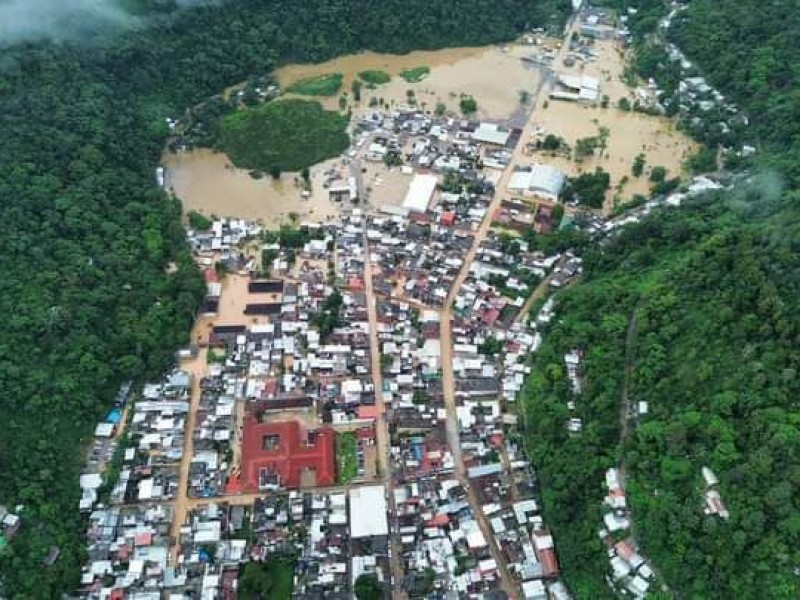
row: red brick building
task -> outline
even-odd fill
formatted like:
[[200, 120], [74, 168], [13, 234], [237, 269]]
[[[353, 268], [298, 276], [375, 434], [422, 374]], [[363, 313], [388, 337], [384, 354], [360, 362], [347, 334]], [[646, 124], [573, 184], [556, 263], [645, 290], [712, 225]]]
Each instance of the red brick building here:
[[252, 414], [245, 418], [243, 433], [241, 482], [245, 491], [257, 491], [266, 489], [285, 488], [294, 489], [304, 486], [330, 487], [335, 484], [335, 431], [328, 426], [313, 430], [303, 430], [297, 421], [261, 423]]

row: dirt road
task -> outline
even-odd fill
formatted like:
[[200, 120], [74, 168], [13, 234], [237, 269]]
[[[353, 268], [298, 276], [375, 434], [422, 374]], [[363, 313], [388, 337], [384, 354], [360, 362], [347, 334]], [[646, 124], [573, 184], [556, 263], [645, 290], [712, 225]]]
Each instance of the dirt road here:
[[[378, 337], [378, 324], [376, 308], [377, 299], [374, 292], [373, 279], [373, 269], [369, 259], [370, 253], [365, 231], [365, 290], [370, 336], [371, 367], [378, 415], [375, 424], [379, 474], [386, 484], [390, 516], [396, 515], [393, 480], [391, 474], [390, 443], [388, 427], [388, 417], [383, 395], [383, 387], [381, 361], [380, 344]], [[394, 583], [393, 594], [394, 600], [405, 600], [408, 596], [401, 588], [401, 584], [404, 574], [400, 561], [399, 546], [393, 543], [390, 559], [390, 566]], [[390, 533], [390, 539], [394, 542], [396, 537], [395, 533]]]
[[[476, 234], [472, 245], [464, 257], [464, 263], [456, 278], [440, 315], [440, 322], [442, 357], [442, 375], [444, 398], [447, 411], [447, 423], [446, 429], [448, 442], [456, 464], [455, 473], [468, 492], [468, 497], [482, 531], [490, 545], [493, 556], [497, 562], [503, 589], [512, 599], [520, 597], [519, 589], [507, 568], [506, 562], [500, 552], [486, 518], [482, 511], [476, 494], [467, 481], [465, 468], [461, 452], [456, 411], [457, 404], [455, 394], [455, 376], [453, 368], [452, 307], [455, 298], [468, 275], [478, 249], [490, 229], [493, 215], [499, 207], [505, 195], [505, 191], [516, 164], [528, 162], [524, 150], [527, 141], [531, 136], [534, 126], [531, 116], [542, 100], [550, 91], [549, 84], [552, 78], [542, 77], [548, 84], [539, 86], [531, 102], [532, 109], [525, 122], [520, 140], [515, 149], [510, 162], [497, 184], [495, 195]], [[546, 294], [549, 278], [541, 282], [522, 310], [529, 311], [534, 301]], [[568, 46], [565, 42], [556, 59], [555, 64], [562, 59]]]
[[201, 347], [196, 358], [182, 363], [181, 367], [192, 375], [192, 385], [189, 411], [187, 418], [182, 459], [180, 465], [180, 474], [177, 495], [174, 501], [174, 513], [171, 534], [173, 542], [171, 550], [172, 565], [177, 564], [179, 550], [180, 530], [185, 522], [188, 508], [190, 504], [188, 497], [188, 484], [191, 461], [193, 453], [193, 437], [201, 393], [200, 382], [205, 375], [207, 362], [206, 357], [207, 349]]

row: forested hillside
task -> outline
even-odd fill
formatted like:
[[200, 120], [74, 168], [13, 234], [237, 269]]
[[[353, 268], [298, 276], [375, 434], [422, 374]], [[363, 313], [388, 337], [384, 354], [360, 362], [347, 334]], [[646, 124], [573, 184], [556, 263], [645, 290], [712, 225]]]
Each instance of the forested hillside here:
[[[800, 589], [793, 569], [800, 565], [800, 427], [799, 394], [800, 292], [800, 214], [795, 197], [772, 203], [756, 191], [736, 204], [720, 197], [695, 206], [663, 212], [625, 232], [607, 248], [589, 253], [584, 281], [557, 298], [558, 323], [546, 335], [546, 343], [536, 357], [525, 406], [527, 433], [533, 459], [539, 465], [544, 498], [571, 586], [584, 599], [604, 596], [607, 557], [596, 532], [601, 525], [604, 470], [624, 459], [640, 543], [674, 591], [692, 598], [792, 598]], [[642, 418], [623, 446], [619, 442], [627, 328], [636, 314], [633, 376], [627, 393], [632, 400], [649, 402], [650, 414]], [[701, 466], [710, 466], [721, 478], [720, 490], [732, 517], [726, 522], [703, 514]], [[574, 399], [566, 379], [563, 355], [574, 347], [585, 349], [587, 390]], [[584, 433], [570, 437], [564, 424], [573, 415], [584, 419]], [[578, 402], [575, 415], [565, 406], [572, 398]]]
[[[315, 61], [364, 48], [395, 52], [452, 45], [477, 45], [509, 39], [526, 26], [564, 23], [569, 0], [472, 0], [431, 2], [419, 0], [316, 0], [300, 3], [289, 0], [242, 0], [175, 11], [173, 1], [127, 0], [140, 16], [134, 27], [78, 44], [31, 43], [1, 50], [0, 67], [0, 268], [2, 279], [0, 334], [0, 504], [23, 505], [23, 531], [0, 556], [1, 596], [52, 599], [77, 586], [83, 554], [82, 526], [77, 512], [80, 446], [124, 379], [153, 377], [170, 364], [175, 348], [185, 341], [204, 284], [193, 268], [183, 241], [179, 205], [155, 187], [153, 171], [167, 135], [163, 119], [235, 82], [289, 60]], [[61, 550], [55, 565], [43, 569], [41, 561], [53, 544]]]
[[671, 31], [671, 37], [701, 69], [704, 75], [730, 98], [745, 109], [764, 149], [768, 150], [770, 164], [775, 165], [793, 182], [800, 182], [800, 65], [796, 35], [800, 28], [800, 13], [789, 3], [779, 1], [759, 2], [752, 0], [694, 0], [677, 17]]
[[[753, 178], [688, 206], [660, 211], [641, 224], [630, 227], [609, 244], [590, 251], [581, 283], [557, 296], [558, 321], [545, 336], [545, 344], [536, 356], [524, 409], [531, 456], [539, 468], [548, 520], [552, 520], [568, 583], [580, 598], [595, 599], [611, 595], [603, 578], [608, 571], [607, 553], [597, 534], [602, 519], [603, 471], [624, 464], [639, 542], [670, 588], [663, 597], [693, 598], [796, 599], [800, 593], [800, 388], [797, 376], [800, 352], [800, 194], [789, 190], [800, 174], [800, 118], [799, 51], [791, 36], [797, 18], [783, 2], [695, 0], [680, 15], [673, 37], [714, 85], [746, 111], [759, 138], [759, 157]], [[728, 521], [704, 514], [702, 466], [709, 466], [720, 478], [719, 490], [731, 516]], [[563, 355], [574, 347], [586, 350], [586, 391], [575, 399], [567, 383]], [[626, 357], [633, 365], [626, 396], [633, 402], [648, 401], [649, 413], [634, 422], [624, 443], [620, 440]], [[641, 0], [636, 27], [642, 34], [654, 28], [665, 9], [650, 0]], [[579, 436], [568, 436], [565, 423], [572, 415], [565, 403], [574, 399], [585, 427]]]

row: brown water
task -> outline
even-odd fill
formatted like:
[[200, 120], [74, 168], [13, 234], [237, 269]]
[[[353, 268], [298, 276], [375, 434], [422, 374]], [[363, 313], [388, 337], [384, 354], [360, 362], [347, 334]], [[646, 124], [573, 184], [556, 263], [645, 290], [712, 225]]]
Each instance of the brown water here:
[[[547, 109], [541, 108], [533, 115], [534, 121], [548, 132], [561, 136], [573, 148], [577, 139], [597, 135], [600, 126], [611, 131], [603, 157], [590, 157], [581, 163], [565, 158], [542, 157], [542, 161], [558, 166], [570, 175], [601, 167], [610, 173], [612, 188], [607, 195], [606, 209], [612, 208], [615, 187], [626, 175], [629, 180], [619, 193], [623, 202], [630, 200], [634, 194], [649, 194], [648, 172], [652, 166], [665, 166], [668, 170], [668, 178], [681, 174], [682, 162], [697, 149], [696, 143], [675, 128], [673, 120], [620, 110], [616, 108], [617, 101], [624, 96], [633, 99], [632, 90], [620, 80], [626, 59], [610, 40], [596, 43], [595, 48], [599, 54], [597, 61], [568, 68], [561, 64], [555, 65], [556, 71], [573, 74], [585, 74], [600, 79], [601, 94], [609, 95], [609, 108], [589, 107], [565, 101], [549, 100]], [[632, 176], [631, 167], [636, 156], [642, 152], [646, 157], [645, 173], [637, 179]]]
[[[444, 102], [450, 110], [458, 111], [458, 96], [463, 93], [473, 95], [479, 104], [479, 116], [495, 119], [506, 119], [519, 108], [519, 90], [533, 91], [538, 84], [539, 73], [525, 68], [520, 59], [529, 49], [511, 46], [506, 52], [496, 47], [462, 48], [414, 52], [400, 56], [368, 52], [342, 57], [319, 64], [290, 65], [277, 70], [276, 75], [283, 88], [300, 79], [335, 72], [343, 73], [343, 90], [348, 90], [358, 72], [366, 70], [384, 70], [393, 76], [392, 81], [373, 90], [363, 88], [361, 105], [354, 107], [358, 112], [367, 110], [370, 95], [398, 105], [407, 103], [407, 90], [413, 89], [420, 104], [432, 111], [438, 101]], [[247, 171], [234, 168], [225, 154], [200, 149], [189, 153], [165, 154], [164, 165], [167, 170], [167, 184], [183, 202], [185, 211], [196, 210], [206, 215], [233, 216], [261, 220], [268, 224], [287, 220], [290, 213], [296, 213], [303, 218], [323, 220], [338, 213], [339, 206], [329, 201], [327, 191], [322, 188], [322, 172], [338, 161], [327, 161], [311, 169], [313, 194], [310, 198], [302, 198], [299, 188], [294, 185], [295, 174], [285, 173], [278, 182], [267, 177], [257, 180], [250, 177]], [[431, 72], [421, 83], [409, 84], [397, 75], [402, 70], [425, 65], [431, 68]], [[338, 98], [319, 99], [329, 108], [338, 110]], [[384, 195], [393, 189], [391, 176], [386, 179]], [[405, 192], [402, 185], [395, 191], [401, 201]], [[365, 183], [381, 187], [381, 179]]]
[[[268, 224], [288, 220], [290, 213], [297, 213], [302, 218], [324, 220], [330, 215], [336, 214], [337, 210], [328, 200], [328, 194], [321, 189], [321, 184], [313, 187], [317, 190], [310, 198], [302, 198], [300, 188], [294, 184], [296, 174], [284, 173], [278, 181], [266, 176], [260, 179], [253, 179], [247, 171], [233, 167], [224, 153], [216, 153], [207, 149], [198, 149], [191, 152], [165, 155], [163, 161], [166, 171], [167, 187], [172, 190], [183, 203], [184, 211], [196, 210], [206, 215], [231, 216], [263, 221]], [[312, 168], [312, 180], [316, 171], [321, 173], [322, 167]]]
[[[341, 73], [343, 77], [343, 92], [348, 92], [359, 71], [370, 70], [382, 70], [392, 75], [392, 81], [373, 89], [362, 88], [361, 108], [366, 108], [371, 97], [382, 98], [387, 102], [402, 105], [407, 102], [407, 90], [413, 90], [419, 104], [427, 110], [433, 110], [437, 102], [443, 102], [450, 110], [457, 111], [459, 96], [463, 94], [471, 95], [477, 100], [479, 108], [478, 116], [490, 119], [507, 119], [519, 105], [519, 91], [532, 92], [538, 84], [539, 74], [525, 67], [520, 59], [529, 53], [529, 49], [521, 46], [511, 46], [503, 49], [496, 47], [458, 48], [433, 51], [418, 51], [403, 55], [390, 55], [368, 52], [337, 58], [323, 63], [291, 65], [279, 69], [276, 74], [283, 89], [300, 79], [332, 73]], [[431, 70], [430, 74], [419, 83], [408, 83], [398, 75], [402, 70], [427, 65]], [[338, 108], [338, 97], [322, 99], [328, 108]]]
[[[373, 95], [397, 106], [407, 103], [407, 91], [412, 89], [419, 104], [430, 110], [440, 101], [457, 113], [459, 96], [468, 93], [477, 99], [480, 118], [502, 120], [519, 111], [519, 91], [536, 91], [540, 80], [539, 73], [525, 67], [520, 59], [537, 51], [525, 45], [421, 51], [399, 56], [369, 52], [341, 57], [324, 63], [285, 66], [275, 73], [284, 88], [297, 80], [333, 72], [343, 73], [343, 90], [348, 90], [360, 70], [384, 70], [393, 76], [392, 81], [373, 90], [363, 88], [361, 105], [353, 107], [357, 113], [367, 111], [369, 98]], [[611, 108], [587, 108], [577, 104], [551, 100], [545, 110], [541, 98], [532, 117], [536, 124], [563, 138], [573, 147], [578, 138], [596, 135], [601, 125], [611, 131], [604, 157], [592, 157], [579, 164], [565, 158], [540, 157], [536, 159], [555, 164], [571, 175], [600, 166], [610, 173], [613, 189], [625, 175], [630, 179], [619, 194], [624, 202], [637, 193], [647, 194], [649, 187], [646, 174], [653, 165], [665, 166], [673, 177], [680, 172], [682, 160], [697, 148], [690, 139], [674, 129], [672, 120], [619, 111], [614, 106], [620, 97], [633, 93], [620, 81], [625, 59], [611, 42], [597, 42], [598, 58], [596, 62], [570, 68], [555, 64], [556, 70], [577, 74], [583, 72], [601, 80], [601, 93], [610, 96]], [[312, 220], [324, 220], [338, 213], [339, 206], [329, 201], [327, 191], [322, 187], [323, 171], [339, 161], [334, 159], [311, 168], [313, 195], [303, 199], [293, 174], [284, 174], [278, 182], [266, 177], [260, 180], [252, 179], [246, 171], [233, 168], [225, 155], [201, 149], [190, 153], [164, 156], [168, 185], [184, 203], [185, 210], [197, 210], [207, 215], [234, 216], [261, 220], [268, 224], [287, 220], [291, 212]], [[381, 173], [377, 167], [366, 175], [365, 184], [373, 189], [374, 200], [380, 204], [401, 200], [405, 192], [407, 175]], [[424, 65], [430, 67], [431, 72], [421, 83], [409, 84], [398, 76], [399, 71]], [[632, 178], [630, 168], [638, 153], [644, 153], [647, 160], [646, 172], [641, 178]], [[338, 109], [338, 97], [321, 99], [328, 108]], [[612, 189], [607, 195], [608, 208], [616, 192]]]

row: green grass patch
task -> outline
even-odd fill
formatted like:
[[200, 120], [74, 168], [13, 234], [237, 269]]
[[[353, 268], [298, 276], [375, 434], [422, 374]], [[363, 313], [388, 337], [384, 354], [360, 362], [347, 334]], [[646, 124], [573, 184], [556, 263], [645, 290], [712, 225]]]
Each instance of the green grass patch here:
[[357, 440], [355, 434], [351, 432], [343, 432], [337, 433], [336, 442], [337, 474], [337, 480], [339, 484], [346, 484], [353, 480], [358, 474], [357, 455]]
[[405, 70], [400, 72], [399, 76], [409, 83], [416, 83], [421, 81], [430, 74], [430, 68], [427, 66], [420, 66]]
[[246, 563], [241, 570], [237, 593], [237, 597], [244, 600], [285, 600], [292, 597], [294, 581], [294, 572], [297, 559], [291, 555], [273, 555], [265, 563], [251, 562]]
[[391, 81], [391, 77], [387, 72], [379, 70], [366, 70], [358, 73], [359, 78], [369, 85], [380, 85], [385, 84]]
[[286, 91], [295, 94], [311, 96], [334, 96], [339, 92], [342, 86], [343, 75], [340, 73], [332, 73], [318, 76], [301, 79], [289, 86]]
[[331, 111], [325, 111], [319, 102], [294, 99], [280, 100], [241, 110], [227, 115], [221, 120], [218, 143], [237, 167], [271, 172], [275, 169], [282, 171], [297, 171], [338, 155], [348, 148], [350, 141], [345, 130], [348, 122], [347, 117]]

